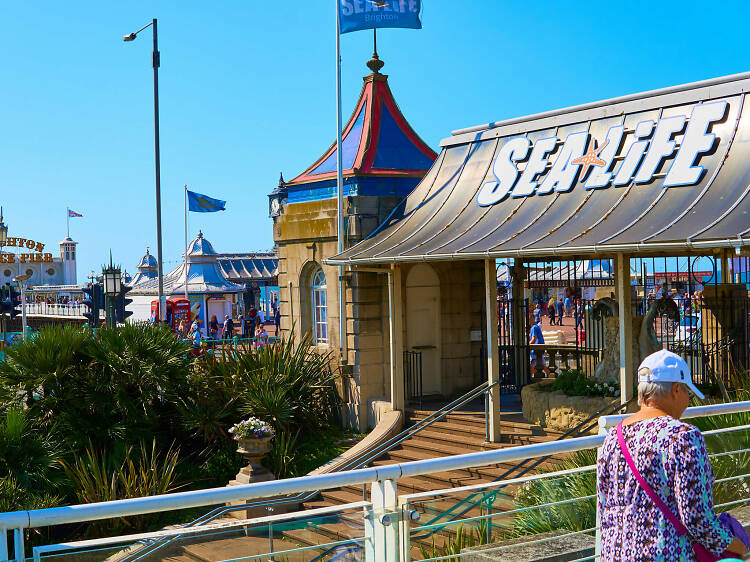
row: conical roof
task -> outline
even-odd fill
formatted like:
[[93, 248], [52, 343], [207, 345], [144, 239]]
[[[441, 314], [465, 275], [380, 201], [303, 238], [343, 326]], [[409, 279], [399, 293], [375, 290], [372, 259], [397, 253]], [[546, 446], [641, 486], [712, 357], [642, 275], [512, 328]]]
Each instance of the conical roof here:
[[[382, 68], [382, 62], [375, 58], [367, 64], [375, 71], [364, 78], [364, 84], [354, 110], [342, 133], [342, 165], [344, 177], [362, 176], [385, 177], [410, 177], [421, 178], [431, 166], [437, 155], [414, 131], [401, 112], [388, 85], [388, 76], [379, 73], [376, 69]], [[336, 178], [337, 160], [336, 142], [324, 154], [302, 173], [285, 185], [290, 186]], [[381, 64], [373, 66], [373, 60]]]
[[[163, 280], [164, 292], [168, 295], [182, 295], [185, 290], [185, 268], [187, 265], [187, 288], [189, 294], [214, 294], [237, 293], [244, 291], [242, 287], [227, 280], [218, 261], [218, 256], [210, 242], [203, 237], [200, 231], [197, 237], [188, 245], [187, 264], [183, 261], [173, 270], [165, 275]], [[134, 287], [133, 294], [155, 294], [158, 287], [158, 278], [151, 278], [139, 283]]]

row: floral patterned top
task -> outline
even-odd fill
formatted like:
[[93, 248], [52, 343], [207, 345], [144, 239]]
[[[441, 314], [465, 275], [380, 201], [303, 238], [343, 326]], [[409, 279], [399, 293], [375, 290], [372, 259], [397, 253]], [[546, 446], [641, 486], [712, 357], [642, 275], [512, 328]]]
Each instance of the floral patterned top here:
[[[713, 493], [714, 477], [703, 437], [697, 428], [667, 415], [623, 426], [623, 434], [635, 464], [643, 477], [671, 510], [681, 519], [691, 537], [719, 556], [733, 540], [732, 532], [720, 522], [713, 508]], [[695, 561], [690, 542], [686, 537], [679, 537], [675, 528], [663, 515], [643, 490], [625, 461], [617, 441], [616, 429], [612, 429], [607, 436], [599, 454], [597, 487], [601, 526], [601, 560], [609, 562], [632, 561]]]

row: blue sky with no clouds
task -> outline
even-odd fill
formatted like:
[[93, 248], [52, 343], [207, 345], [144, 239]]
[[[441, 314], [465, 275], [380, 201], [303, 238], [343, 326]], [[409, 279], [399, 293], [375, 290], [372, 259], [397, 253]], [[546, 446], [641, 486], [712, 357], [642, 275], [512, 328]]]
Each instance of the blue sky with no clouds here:
[[[66, 2], [39, 0], [0, 3], [0, 59], [4, 85], [0, 91], [0, 199], [11, 234], [32, 238], [53, 246], [65, 236], [65, 206], [85, 214], [71, 221], [71, 235], [80, 242], [79, 279], [108, 259], [108, 249], [132, 273], [147, 244], [155, 251], [152, 104], [151, 37], [148, 31], [131, 44], [120, 39], [155, 17], [159, 18], [164, 247], [166, 271], [179, 262], [183, 245], [183, 185], [229, 202], [224, 213], [190, 215], [191, 236], [200, 228], [219, 252], [269, 249], [273, 243], [266, 195], [275, 187], [281, 170], [288, 180], [314, 161], [335, 137], [334, 40], [334, 2], [330, 0], [287, 1], [229, 0], [211, 3], [192, 1]], [[745, 27], [750, 15], [748, 2], [529, 2], [424, 0], [423, 30], [381, 30], [377, 45], [397, 101], [414, 128], [433, 148], [454, 129], [630, 93], [746, 71], [750, 57]], [[352, 111], [372, 49], [372, 32], [358, 32], [342, 36], [344, 115]]]

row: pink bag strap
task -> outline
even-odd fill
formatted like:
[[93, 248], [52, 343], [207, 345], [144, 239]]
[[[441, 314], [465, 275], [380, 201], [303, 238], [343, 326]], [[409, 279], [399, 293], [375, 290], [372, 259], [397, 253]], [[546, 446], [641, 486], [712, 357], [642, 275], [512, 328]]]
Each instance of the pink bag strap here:
[[636, 478], [640, 485], [652, 501], [672, 524], [675, 528], [679, 536], [687, 534], [688, 530], [680, 520], [659, 497], [641, 475], [637, 469], [627, 446], [623, 435], [622, 422], [617, 427], [617, 436], [618, 442], [626, 462]]

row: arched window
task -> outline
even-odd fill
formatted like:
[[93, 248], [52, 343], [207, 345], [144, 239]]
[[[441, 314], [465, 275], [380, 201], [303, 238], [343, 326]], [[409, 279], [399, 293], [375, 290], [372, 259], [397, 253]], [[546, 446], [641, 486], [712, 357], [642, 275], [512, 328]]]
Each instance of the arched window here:
[[312, 276], [311, 286], [312, 324], [312, 329], [313, 339], [315, 344], [323, 344], [328, 342], [326, 292], [326, 279], [322, 269], [318, 268]]

